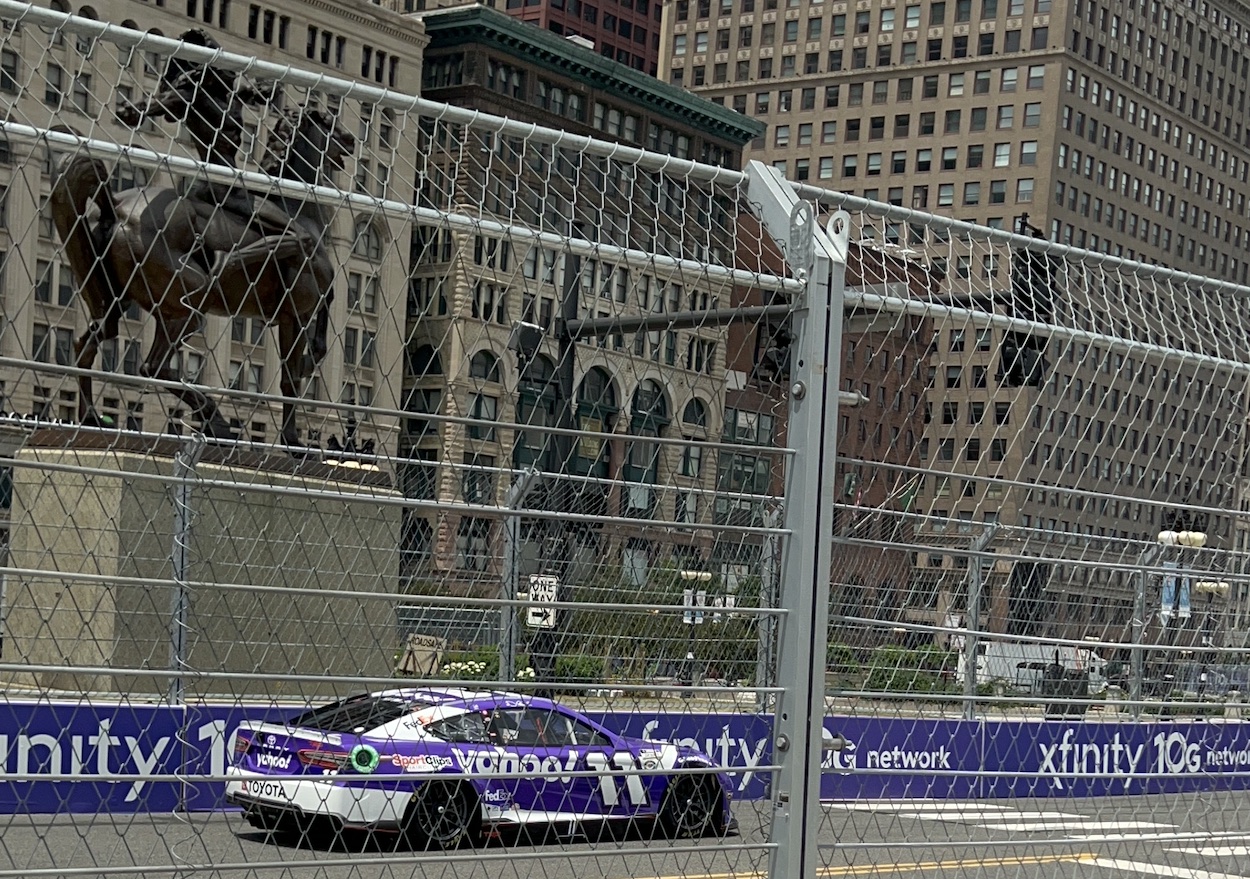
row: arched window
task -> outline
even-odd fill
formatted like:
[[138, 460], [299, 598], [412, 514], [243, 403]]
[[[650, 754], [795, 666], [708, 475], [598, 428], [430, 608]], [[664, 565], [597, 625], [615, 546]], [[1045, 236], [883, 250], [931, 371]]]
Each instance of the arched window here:
[[638, 428], [654, 429], [656, 431], [645, 435], [660, 436], [662, 428], [667, 426], [670, 420], [667, 398], [661, 386], [653, 380], [647, 379], [640, 383], [634, 394], [631, 417], [632, 423], [632, 432], [638, 433]]
[[[518, 425], [536, 427], [556, 427], [559, 399], [554, 364], [547, 356], [539, 355], [528, 361], [521, 374], [518, 392], [516, 421]], [[517, 430], [513, 454], [514, 467], [523, 468], [533, 465], [546, 472], [557, 472], [559, 467], [556, 438], [545, 430]]]
[[[615, 388], [610, 376], [601, 368], [595, 367], [588, 371], [579, 388], [577, 396], [577, 415], [580, 429], [592, 434], [612, 432], [619, 410]], [[599, 437], [587, 436], [578, 439], [576, 464], [578, 474], [607, 478], [610, 466], [610, 446]]]
[[685, 425], [707, 429], [707, 407], [699, 398], [692, 398], [685, 407], [683, 412], [682, 421]]
[[625, 455], [624, 478], [628, 483], [622, 496], [622, 514], [634, 518], [650, 518], [656, 514], [657, 496], [652, 486], [659, 482], [660, 444], [643, 438], [661, 436], [670, 422], [668, 402], [663, 390], [657, 382], [648, 379], [640, 383], [633, 396], [630, 424], [630, 434], [639, 439], [630, 439]]
[[381, 260], [383, 243], [381, 235], [374, 224], [370, 219], [360, 219], [355, 225], [353, 239], [354, 237], [353, 253], [358, 256], [376, 262]]
[[499, 359], [491, 352], [487, 350], [482, 350], [473, 355], [470, 362], [470, 377], [481, 382], [491, 382], [496, 383], [500, 382]]

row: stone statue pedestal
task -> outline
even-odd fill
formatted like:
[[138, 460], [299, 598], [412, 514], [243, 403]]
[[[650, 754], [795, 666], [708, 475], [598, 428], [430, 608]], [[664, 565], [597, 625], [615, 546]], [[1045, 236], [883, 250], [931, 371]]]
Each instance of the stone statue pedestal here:
[[[376, 502], [400, 496], [385, 472], [295, 460], [281, 452], [269, 454], [206, 446], [189, 480], [177, 479], [175, 458], [186, 444], [177, 438], [46, 429], [35, 431], [15, 457], [9, 564], [20, 571], [7, 576], [3, 662], [31, 663], [30, 672], [0, 674], [10, 687], [76, 693], [95, 692], [162, 698], [176, 691], [186, 698], [319, 698], [343, 691], [342, 685], [291, 679], [296, 675], [390, 676], [399, 642], [392, 599], [351, 593], [396, 594], [401, 508]], [[184, 589], [176, 581], [175, 547], [180, 489], [190, 511]], [[185, 670], [179, 691], [167, 673], [179, 666]], [[185, 596], [185, 624], [178, 626], [177, 597]]]

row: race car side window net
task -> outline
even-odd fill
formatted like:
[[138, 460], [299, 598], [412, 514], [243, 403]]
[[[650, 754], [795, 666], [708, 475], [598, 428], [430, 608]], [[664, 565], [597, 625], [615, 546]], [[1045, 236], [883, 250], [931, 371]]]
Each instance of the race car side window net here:
[[488, 732], [484, 713], [475, 711], [462, 714], [429, 724], [425, 729], [430, 735], [447, 742], [481, 744], [491, 743], [491, 736]]

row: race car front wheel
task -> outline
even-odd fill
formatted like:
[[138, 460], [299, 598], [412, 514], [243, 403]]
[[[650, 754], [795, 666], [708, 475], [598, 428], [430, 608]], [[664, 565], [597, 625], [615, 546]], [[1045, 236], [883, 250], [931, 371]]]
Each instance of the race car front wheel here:
[[415, 848], [438, 849], [452, 849], [473, 838], [480, 824], [480, 816], [476, 796], [465, 783], [457, 781], [430, 780], [420, 785], [413, 794], [406, 811], [403, 828], [409, 843]]
[[669, 837], [701, 837], [719, 828], [722, 808], [722, 795], [719, 783], [712, 776], [680, 776], [673, 779], [666, 789], [658, 815], [659, 825]]

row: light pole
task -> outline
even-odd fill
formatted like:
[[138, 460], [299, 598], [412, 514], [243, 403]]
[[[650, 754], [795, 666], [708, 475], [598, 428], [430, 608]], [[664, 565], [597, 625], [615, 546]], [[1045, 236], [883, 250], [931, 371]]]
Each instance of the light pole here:
[[[696, 591], [693, 586], [685, 586], [683, 593], [683, 604], [685, 608], [682, 621], [688, 626], [688, 644], [682, 682], [684, 686], [693, 687], [695, 680], [695, 626], [703, 623], [703, 608], [706, 604], [706, 589], [700, 589]], [[683, 583], [709, 583], [712, 578], [711, 572], [694, 570], [680, 570], [679, 575]], [[683, 696], [688, 697], [692, 694], [688, 690]]]
[[[1146, 625], [1147, 587], [1150, 578], [1144, 568], [1156, 559], [1170, 547], [1200, 548], [1205, 545], [1206, 537], [1204, 532], [1164, 530], [1158, 534], [1154, 546], [1147, 547], [1139, 556], [1138, 563], [1144, 569], [1139, 574], [1133, 625], [1133, 644], [1131, 658], [1130, 698], [1134, 718], [1140, 716], [1144, 674], [1144, 662], [1145, 656], [1143, 644]], [[1176, 577], [1170, 573], [1165, 575], [1159, 613], [1161, 625], [1166, 629], [1175, 604], [1179, 613], [1179, 597]], [[1178, 563], [1174, 561], [1167, 561], [1163, 566], [1170, 570], [1177, 569]]]
[[[1196, 594], [1204, 594], [1207, 598], [1202, 624], [1202, 647], [1210, 649], [1216, 647], [1215, 638], [1215, 628], [1212, 623], [1212, 607], [1216, 596], [1225, 597], [1232, 587], [1225, 581], [1203, 581], [1195, 582], [1193, 589]], [[1207, 667], [1211, 664], [1209, 660], [1210, 653], [1204, 651], [1200, 679], [1200, 693], [1205, 690], [1204, 679]]]

